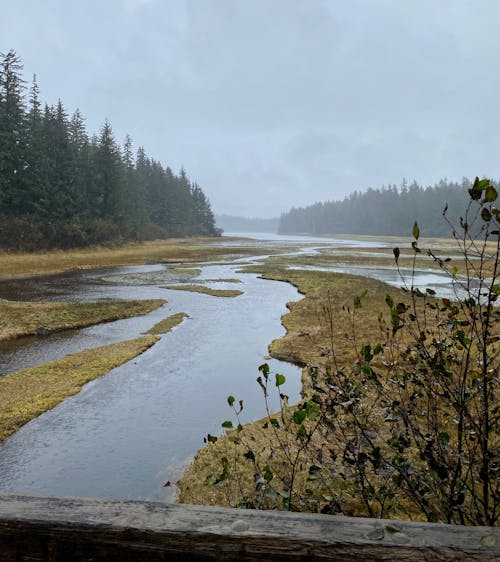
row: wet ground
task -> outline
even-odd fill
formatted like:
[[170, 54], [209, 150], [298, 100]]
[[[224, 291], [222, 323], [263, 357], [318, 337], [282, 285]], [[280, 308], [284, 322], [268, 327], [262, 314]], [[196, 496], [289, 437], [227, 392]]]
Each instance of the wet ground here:
[[[266, 359], [268, 343], [284, 334], [279, 318], [286, 312], [286, 302], [301, 298], [296, 290], [286, 283], [258, 279], [254, 274], [236, 272], [241, 265], [258, 257], [245, 257], [224, 265], [203, 265], [200, 278], [188, 277], [193, 284], [212, 279], [241, 279], [242, 283], [206, 282], [213, 288], [243, 290], [244, 294], [235, 298], [220, 298], [201, 294], [162, 289], [160, 285], [173, 280], [174, 275], [162, 264], [87, 271], [40, 278], [22, 279], [0, 283], [0, 298], [20, 300], [86, 300], [167, 298], [168, 304], [145, 316], [48, 336], [0, 344], [0, 371], [5, 373], [51, 360], [72, 352], [135, 337], [168, 315], [178, 312], [187, 312], [190, 317], [142, 355], [85, 386], [82, 391], [26, 425], [0, 445], [0, 490], [45, 494], [129, 498], [172, 499], [172, 488], [163, 488], [163, 482], [177, 480], [188, 461], [202, 444], [203, 435], [220, 432], [220, 423], [231, 415], [225, 399], [230, 394], [245, 400], [244, 421], [264, 416], [264, 404], [256, 379], [258, 366]], [[367, 247], [365, 242], [331, 240], [273, 236], [272, 243], [276, 249], [281, 244], [285, 253], [314, 252], [325, 246]], [[369, 276], [397, 285], [402, 283], [391, 268], [333, 266], [328, 269]], [[287, 393], [293, 401], [298, 399], [300, 390], [300, 370], [283, 362], [270, 361], [271, 368], [287, 375]], [[423, 271], [417, 275], [420, 285], [446, 290], [447, 279], [433, 272]], [[262, 257], [267, 242], [264, 235], [255, 244], [256, 256]]]

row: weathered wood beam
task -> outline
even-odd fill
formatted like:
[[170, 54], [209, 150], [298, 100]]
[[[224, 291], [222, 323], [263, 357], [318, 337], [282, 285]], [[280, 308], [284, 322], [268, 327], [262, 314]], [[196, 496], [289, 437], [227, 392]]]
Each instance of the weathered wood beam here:
[[99, 561], [114, 562], [141, 561], [154, 562], [159, 561], [244, 560], [263, 561], [267, 560], [306, 561], [322, 560], [355, 561], [500, 561], [500, 528], [459, 526], [310, 514], [231, 509], [137, 501], [82, 498], [61, 498], [0, 494], [0, 562], [37, 561], [62, 562]]

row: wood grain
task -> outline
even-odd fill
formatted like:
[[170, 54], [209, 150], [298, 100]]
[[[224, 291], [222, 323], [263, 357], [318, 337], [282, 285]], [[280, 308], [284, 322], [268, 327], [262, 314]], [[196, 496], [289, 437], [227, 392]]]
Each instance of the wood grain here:
[[147, 502], [82, 498], [57, 498], [0, 494], [0, 562], [39, 561], [59, 562], [102, 561], [110, 562], [155, 561], [250, 560], [256, 561], [277, 560], [336, 560], [344, 562], [357, 561], [500, 561], [500, 528], [458, 526], [324, 515], [258, 511]]

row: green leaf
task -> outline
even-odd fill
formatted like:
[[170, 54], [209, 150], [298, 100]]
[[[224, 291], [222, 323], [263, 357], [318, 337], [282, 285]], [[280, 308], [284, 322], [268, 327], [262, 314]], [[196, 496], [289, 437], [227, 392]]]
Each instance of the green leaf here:
[[486, 190], [485, 195], [485, 202], [491, 203], [492, 202], [496, 201], [498, 194], [496, 190], [493, 186], [489, 185]]
[[281, 386], [286, 383], [286, 378], [284, 375], [277, 373], [276, 376], [276, 383], [275, 383], [277, 387]]
[[297, 410], [294, 414], [293, 419], [295, 424], [300, 425], [306, 419], [307, 415], [307, 413], [305, 409], [300, 409], [302, 410]]
[[481, 211], [481, 215], [482, 219], [486, 222], [488, 222], [491, 220], [492, 216], [490, 212], [487, 208], [483, 208]]
[[225, 428], [233, 428], [233, 425], [232, 421], [228, 420], [226, 420], [220, 425]]
[[476, 177], [472, 188], [468, 189], [469, 194], [472, 200], [479, 200], [481, 197], [481, 189], [479, 186], [480, 182], [478, 177]]
[[391, 296], [387, 294], [385, 300], [389, 308], [393, 308], [394, 303], [392, 298]]
[[492, 287], [492, 293], [497, 294], [495, 295], [500, 295], [500, 285], [498, 284], [494, 284]]
[[230, 407], [233, 406], [234, 402], [235, 402], [235, 398], [234, 397], [230, 395], [231, 396], [228, 396], [227, 400], [228, 404]]
[[445, 432], [441, 432], [439, 435], [439, 439], [443, 442], [445, 443], [449, 443], [450, 439], [450, 435], [449, 434]]
[[278, 420], [275, 418], [271, 418], [269, 421], [273, 427], [278, 428], [280, 427], [279, 424]]
[[339, 484], [339, 488], [342, 490], [346, 490], [347, 488], [347, 483], [345, 481], [341, 481]]
[[309, 400], [306, 405], [306, 410], [307, 418], [313, 421], [317, 416], [318, 415], [320, 410], [319, 405], [314, 402], [311, 400]]
[[477, 188], [481, 190], [486, 190], [490, 185], [490, 180], [488, 179], [481, 179], [477, 184]]
[[[403, 314], [408, 310], [408, 306], [403, 303], [398, 303], [396, 310], [398, 314]], [[430, 291], [432, 290], [428, 289], [426, 290]]]
[[415, 221], [413, 226], [412, 233], [416, 241], [417, 239], [418, 241], [420, 232], [417, 221]]
[[269, 365], [266, 363], [263, 364], [258, 367], [258, 369], [261, 373], [262, 371], [263, 376], [267, 379], [268, 376], [270, 371]]
[[269, 466], [265, 466], [264, 469], [264, 475], [263, 475], [266, 482], [268, 483], [273, 479], [274, 475], [272, 471], [270, 470]]

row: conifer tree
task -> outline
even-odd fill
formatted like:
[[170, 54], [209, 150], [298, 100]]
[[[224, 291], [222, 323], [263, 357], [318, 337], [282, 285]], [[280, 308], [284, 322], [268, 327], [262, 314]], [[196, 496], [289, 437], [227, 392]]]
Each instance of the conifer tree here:
[[22, 207], [25, 194], [23, 180], [25, 165], [25, 141], [26, 123], [24, 101], [24, 93], [25, 85], [21, 75], [23, 69], [20, 59], [13, 49], [3, 56], [0, 68], [0, 206], [0, 210], [9, 215], [14, 215], [23, 211]]

